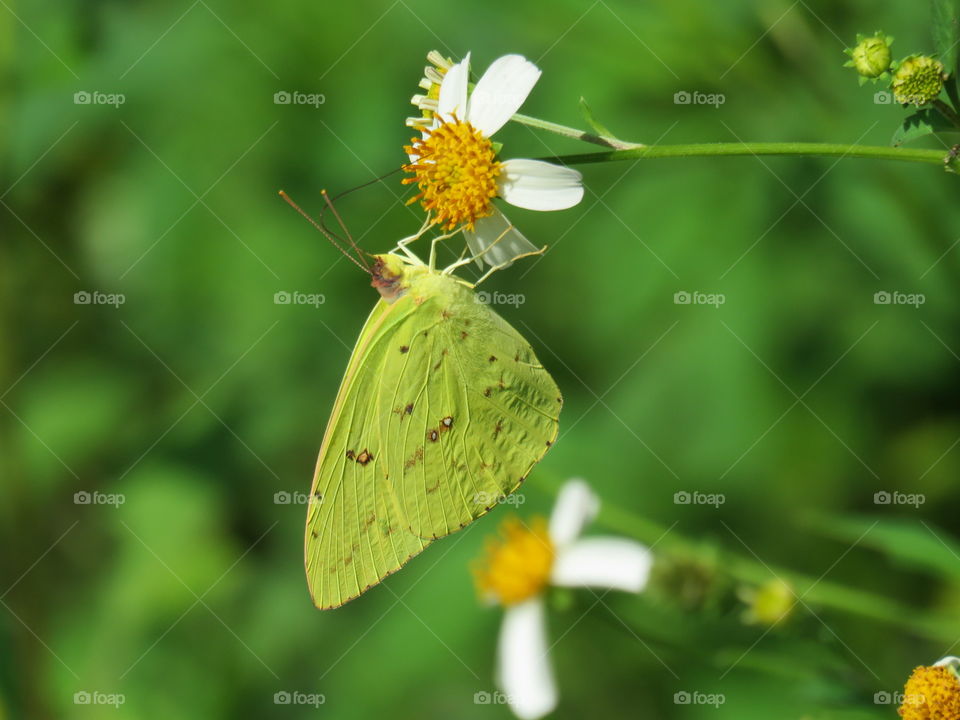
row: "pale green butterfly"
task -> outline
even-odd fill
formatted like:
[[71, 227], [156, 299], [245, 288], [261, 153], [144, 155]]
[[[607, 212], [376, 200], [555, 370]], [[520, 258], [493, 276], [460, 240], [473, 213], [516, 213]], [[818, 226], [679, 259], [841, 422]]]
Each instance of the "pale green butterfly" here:
[[[338, 608], [395, 572], [431, 542], [461, 529], [490, 510], [503, 498], [514, 492], [556, 439], [562, 399], [557, 386], [522, 336], [475, 294], [473, 285], [452, 274], [455, 269], [477, 258], [462, 258], [443, 270], [435, 270], [436, 244], [450, 235], [434, 238], [429, 263], [421, 262], [406, 246], [425, 232], [426, 224], [419, 233], [398, 243], [397, 251], [373, 257], [372, 284], [382, 295], [364, 325], [351, 356], [322, 441], [308, 505], [305, 538], [305, 568], [313, 603], [320, 609]], [[508, 265], [520, 255], [493, 267], [488, 273]]]

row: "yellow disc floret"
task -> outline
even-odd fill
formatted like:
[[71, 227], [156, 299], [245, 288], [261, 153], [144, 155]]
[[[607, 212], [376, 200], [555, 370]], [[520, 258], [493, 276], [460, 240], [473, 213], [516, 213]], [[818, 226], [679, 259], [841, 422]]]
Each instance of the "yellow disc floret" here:
[[488, 541], [485, 557], [474, 568], [475, 582], [482, 597], [506, 605], [519, 603], [541, 592], [547, 586], [554, 559], [554, 548], [547, 531], [546, 521], [542, 518], [535, 518], [530, 525], [525, 525], [518, 519], [513, 517], [506, 520], [501, 527], [501, 537]]
[[417, 184], [421, 192], [408, 202], [420, 200], [425, 210], [433, 214], [435, 223], [450, 231], [461, 225], [473, 230], [475, 220], [491, 215], [493, 210], [492, 201], [497, 194], [497, 179], [501, 171], [492, 142], [469, 123], [453, 119], [427, 131], [425, 138], [414, 138], [404, 151], [418, 159], [403, 167], [412, 176], [404, 179], [404, 184]]
[[960, 720], [960, 680], [950, 668], [939, 666], [916, 667], [905, 686], [903, 701], [898, 711], [903, 720]]

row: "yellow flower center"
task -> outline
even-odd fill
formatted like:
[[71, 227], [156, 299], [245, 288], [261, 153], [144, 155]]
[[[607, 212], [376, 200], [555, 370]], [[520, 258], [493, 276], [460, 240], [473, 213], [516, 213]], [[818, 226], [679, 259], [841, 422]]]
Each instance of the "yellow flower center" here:
[[418, 156], [417, 161], [404, 166], [404, 170], [413, 175], [403, 180], [404, 184], [417, 184], [420, 191], [409, 203], [420, 200], [425, 210], [434, 213], [434, 222], [449, 231], [461, 225], [473, 230], [476, 219], [492, 215], [492, 199], [498, 194], [496, 181], [501, 171], [501, 164], [497, 161], [492, 142], [469, 123], [455, 119], [430, 130], [425, 138], [415, 138], [404, 149], [408, 154]]
[[485, 557], [474, 566], [474, 577], [479, 592], [484, 599], [491, 599], [505, 605], [512, 605], [523, 601], [541, 592], [548, 582], [554, 559], [554, 548], [548, 534], [546, 521], [542, 518], [535, 518], [530, 526], [523, 524], [517, 517], [507, 518], [501, 527], [501, 536], [488, 541]]
[[905, 685], [903, 701], [897, 713], [905, 720], [960, 720], [960, 680], [949, 668], [940, 666], [917, 667]]

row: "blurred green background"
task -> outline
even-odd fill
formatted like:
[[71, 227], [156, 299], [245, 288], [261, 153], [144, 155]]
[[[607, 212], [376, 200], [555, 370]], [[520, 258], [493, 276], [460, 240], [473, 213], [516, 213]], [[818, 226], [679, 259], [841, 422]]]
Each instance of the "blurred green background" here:
[[[905, 111], [875, 102], [841, 63], [855, 33], [882, 29], [896, 36], [895, 54], [932, 50], [928, 14], [923, 4], [778, 0], [598, 2], [356, 0], [346, 5], [282, 0], [269, 5], [107, 0], [2, 0], [0, 10], [0, 273], [4, 298], [0, 312], [0, 718], [459, 717], [509, 717], [507, 706], [474, 704], [474, 693], [491, 690], [499, 611], [478, 604], [468, 567], [510, 508], [502, 508], [433, 547], [386, 583], [336, 612], [313, 610], [301, 569], [304, 505], [275, 494], [307, 492], [324, 426], [353, 342], [376, 296], [364, 277], [276, 196], [281, 187], [315, 213], [321, 188], [340, 191], [397, 167], [410, 132], [403, 125], [428, 49], [473, 56], [477, 72], [504, 52], [524, 53], [545, 71], [524, 112], [577, 126], [579, 95], [623, 138], [651, 143], [795, 140], [887, 144]], [[527, 337], [566, 395], [560, 439], [524, 490], [523, 514], [549, 511], [552, 487], [567, 476], [587, 477], [606, 503], [701, 543], [704, 557], [725, 549], [949, 618], [960, 610], [960, 559], [951, 554], [958, 507], [960, 324], [957, 183], [933, 167], [851, 160], [736, 158], [584, 166], [587, 195], [580, 207], [561, 213], [510, 212], [511, 219], [550, 252], [495, 276], [487, 289], [525, 295], [523, 305], [498, 309]], [[693, 604], [654, 591], [638, 597], [576, 593], [549, 614], [562, 702], [555, 717], [894, 717], [895, 706], [875, 702], [875, 692], [896, 692], [911, 668], [948, 654], [956, 626], [930, 638], [812, 605], [770, 630], [741, 623], [742, 607], [719, 562], [694, 578]], [[383, 251], [420, 224], [396, 176], [344, 199], [339, 207], [366, 251]], [[511, 157], [587, 151], [590, 147], [512, 126], [499, 137]], [[674, 504], [677, 491], [725, 494], [722, 507]], [[723, 293], [722, 307], [674, 304], [677, 292]], [[721, 707], [675, 704], [679, 691], [725, 694]], [[725, 94], [723, 106], [674, 104], [678, 91]], [[282, 691], [323, 694], [320, 708], [274, 704]], [[925, 294], [923, 306], [874, 304], [879, 291]], [[75, 704], [77, 692], [122, 693], [122, 707]], [[876, 505], [877, 491], [924, 494], [924, 505]], [[122, 105], [75, 104], [77, 92], [123, 93]], [[283, 291], [323, 294], [318, 306], [274, 304]], [[280, 91], [323, 94], [319, 105], [274, 104]], [[123, 495], [121, 506], [75, 502], [81, 492]], [[81, 292], [123, 295], [118, 306], [74, 302]]]

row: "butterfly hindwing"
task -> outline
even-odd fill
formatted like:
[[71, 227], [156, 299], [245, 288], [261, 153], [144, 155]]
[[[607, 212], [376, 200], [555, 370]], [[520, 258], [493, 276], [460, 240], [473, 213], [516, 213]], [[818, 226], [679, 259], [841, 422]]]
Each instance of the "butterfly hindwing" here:
[[404, 390], [390, 405], [381, 407], [381, 417], [388, 417], [388, 437], [399, 437], [400, 456], [388, 455], [390, 480], [413, 533], [430, 540], [454, 532], [491, 509], [502, 498], [514, 491], [556, 438], [561, 401], [559, 391], [524, 339], [487, 305], [478, 302], [473, 291], [448, 277], [428, 276], [409, 288], [418, 307], [418, 322], [397, 332], [394, 342], [409, 360], [384, 374], [384, 382]]

